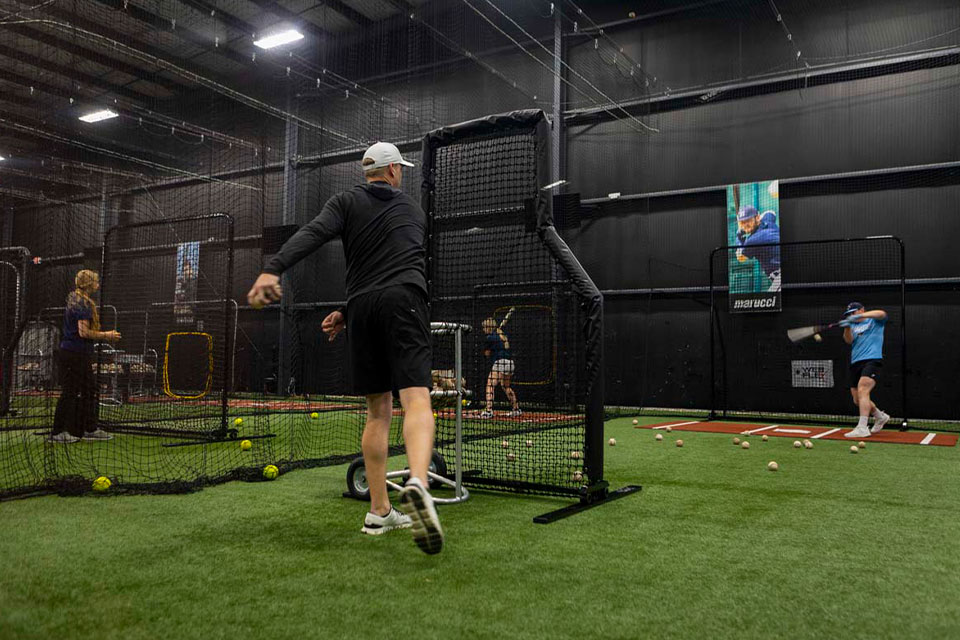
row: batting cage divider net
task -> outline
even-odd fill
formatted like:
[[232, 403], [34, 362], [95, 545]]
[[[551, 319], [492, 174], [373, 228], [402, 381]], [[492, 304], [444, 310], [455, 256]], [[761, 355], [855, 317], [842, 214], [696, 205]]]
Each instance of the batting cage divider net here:
[[[884, 310], [882, 364], [871, 398], [879, 408], [893, 416], [892, 423], [907, 425], [907, 382], [905, 248], [900, 239], [892, 236], [790, 242], [756, 246], [780, 253], [780, 291], [773, 291], [765, 277], [755, 282], [738, 278], [742, 263], [738, 246], [719, 247], [710, 254], [711, 417], [830, 424], [856, 422], [858, 413], [851, 396], [851, 347], [844, 342], [842, 320], [849, 304], [858, 302], [867, 310]], [[736, 303], [745, 295], [766, 296], [780, 295], [780, 309], [742, 312]]]
[[[509, 491], [581, 497], [580, 503], [534, 520], [543, 523], [640, 489], [632, 486], [610, 493], [604, 475], [603, 296], [555, 228], [552, 217], [552, 193], [542, 188], [550, 182], [550, 124], [542, 110], [524, 110], [486, 117], [434, 130], [423, 138], [421, 203], [428, 219], [428, 275], [432, 318], [468, 324], [473, 328], [464, 345], [464, 377], [474, 402], [464, 415], [462, 476], [465, 485]], [[437, 447], [449, 462], [452, 434], [441, 410], [437, 430]]]

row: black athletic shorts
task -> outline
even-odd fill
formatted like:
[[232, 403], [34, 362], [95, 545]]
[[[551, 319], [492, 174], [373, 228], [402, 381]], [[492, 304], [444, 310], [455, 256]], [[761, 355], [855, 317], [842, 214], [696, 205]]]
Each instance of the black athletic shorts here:
[[862, 360], [851, 364], [849, 371], [849, 378], [850, 388], [857, 388], [860, 377], [868, 377], [876, 380], [883, 366], [883, 361], [879, 359], [870, 359], [868, 360]]
[[347, 333], [354, 392], [360, 395], [366, 395], [413, 387], [431, 387], [432, 344], [429, 326], [429, 314], [426, 295], [420, 288], [410, 285], [398, 285], [362, 294], [350, 300], [347, 310]]

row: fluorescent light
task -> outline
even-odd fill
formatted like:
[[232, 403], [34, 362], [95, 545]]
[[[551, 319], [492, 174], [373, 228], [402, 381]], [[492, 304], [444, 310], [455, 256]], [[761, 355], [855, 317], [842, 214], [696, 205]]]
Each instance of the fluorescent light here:
[[268, 49], [298, 41], [304, 38], [303, 34], [294, 29], [289, 29], [254, 41], [254, 45], [263, 49]]
[[119, 114], [109, 109], [105, 109], [97, 111], [78, 117], [82, 122], [93, 123], [117, 117]]
[[567, 180], [561, 180], [554, 182], [543, 187], [540, 189], [545, 191], [552, 189], [567, 183]]
[[7, 159], [4, 156], [0, 155], [0, 162], [4, 161]]

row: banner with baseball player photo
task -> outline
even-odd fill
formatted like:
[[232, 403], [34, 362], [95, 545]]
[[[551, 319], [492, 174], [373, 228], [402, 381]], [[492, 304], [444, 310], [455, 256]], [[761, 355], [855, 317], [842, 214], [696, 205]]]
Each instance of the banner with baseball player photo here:
[[732, 185], [727, 187], [727, 218], [728, 246], [735, 248], [728, 251], [728, 276], [730, 313], [769, 312], [780, 311], [782, 307], [781, 289], [779, 193], [779, 181], [773, 180], [761, 182]]

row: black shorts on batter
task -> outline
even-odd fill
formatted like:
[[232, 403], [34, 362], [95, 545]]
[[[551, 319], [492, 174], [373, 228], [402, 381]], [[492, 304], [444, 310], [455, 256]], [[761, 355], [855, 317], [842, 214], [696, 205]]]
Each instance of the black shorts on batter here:
[[426, 295], [420, 288], [410, 285], [398, 285], [360, 295], [350, 300], [347, 311], [347, 332], [354, 391], [362, 396], [413, 387], [431, 387], [432, 344], [429, 326], [429, 314]]
[[854, 388], [858, 387], [860, 377], [867, 377], [876, 380], [883, 366], [883, 361], [879, 359], [870, 359], [856, 362], [851, 364], [849, 371], [849, 378], [850, 388]]

